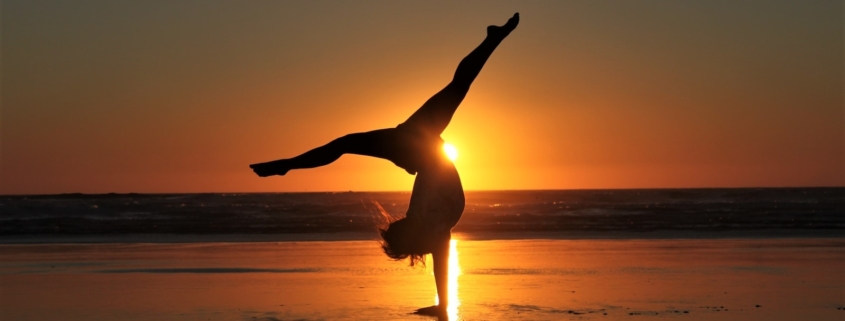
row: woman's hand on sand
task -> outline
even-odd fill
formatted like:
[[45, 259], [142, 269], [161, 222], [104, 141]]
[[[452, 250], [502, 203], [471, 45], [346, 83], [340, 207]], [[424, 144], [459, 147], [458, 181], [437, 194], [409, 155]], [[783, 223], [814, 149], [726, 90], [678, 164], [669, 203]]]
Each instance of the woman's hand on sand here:
[[434, 305], [436, 306], [425, 307], [427, 308], [421, 308], [415, 311], [414, 314], [430, 316], [434, 316], [441, 317], [446, 315], [446, 312], [445, 307], [441, 307], [438, 305]]

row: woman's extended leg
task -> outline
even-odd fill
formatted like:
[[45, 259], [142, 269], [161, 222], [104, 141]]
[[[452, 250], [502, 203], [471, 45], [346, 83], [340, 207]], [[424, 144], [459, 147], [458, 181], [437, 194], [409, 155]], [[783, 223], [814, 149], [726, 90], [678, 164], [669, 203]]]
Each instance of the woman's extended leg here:
[[383, 129], [369, 132], [349, 134], [334, 140], [325, 145], [315, 148], [296, 157], [268, 162], [249, 165], [256, 174], [262, 177], [277, 175], [284, 175], [291, 169], [313, 168], [330, 164], [346, 153], [385, 158], [390, 149], [394, 148], [397, 140], [395, 129]]
[[440, 135], [450, 122], [455, 111], [468, 92], [470, 86], [481, 70], [488, 58], [505, 37], [516, 28], [519, 22], [519, 14], [517, 13], [502, 26], [488, 26], [487, 31], [487, 36], [484, 41], [460, 62], [452, 80], [447, 86], [424, 103], [403, 125], [415, 127], [431, 135]]

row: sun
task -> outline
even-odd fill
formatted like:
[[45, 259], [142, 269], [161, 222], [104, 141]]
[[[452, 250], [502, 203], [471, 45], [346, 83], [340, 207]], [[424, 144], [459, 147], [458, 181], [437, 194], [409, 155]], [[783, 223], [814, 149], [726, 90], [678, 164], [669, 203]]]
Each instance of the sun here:
[[458, 152], [457, 150], [452, 144], [448, 143], [444, 143], [443, 146], [443, 150], [446, 155], [451, 161], [455, 161], [456, 160], [458, 156]]

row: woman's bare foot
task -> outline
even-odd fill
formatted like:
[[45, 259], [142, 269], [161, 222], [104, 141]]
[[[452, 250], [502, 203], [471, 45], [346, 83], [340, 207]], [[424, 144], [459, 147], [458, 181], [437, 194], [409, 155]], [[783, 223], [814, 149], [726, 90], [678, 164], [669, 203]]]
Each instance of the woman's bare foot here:
[[285, 175], [290, 169], [284, 165], [284, 160], [279, 160], [270, 162], [254, 164], [250, 165], [250, 166], [257, 175], [261, 177], [266, 177], [274, 175]]
[[496, 26], [492, 25], [487, 27], [488, 36], [503, 39], [512, 31], [516, 28], [519, 22], [519, 13], [515, 13], [506, 23], [505, 25], [501, 26]]

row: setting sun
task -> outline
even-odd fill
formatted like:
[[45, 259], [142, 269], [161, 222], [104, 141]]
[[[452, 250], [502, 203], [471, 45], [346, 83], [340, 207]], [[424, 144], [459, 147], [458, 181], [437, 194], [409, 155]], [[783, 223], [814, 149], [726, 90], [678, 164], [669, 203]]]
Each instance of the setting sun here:
[[454, 161], [456, 160], [458, 156], [458, 152], [456, 148], [456, 147], [449, 143], [444, 143], [443, 148], [444, 151], [447, 156], [450, 160]]

